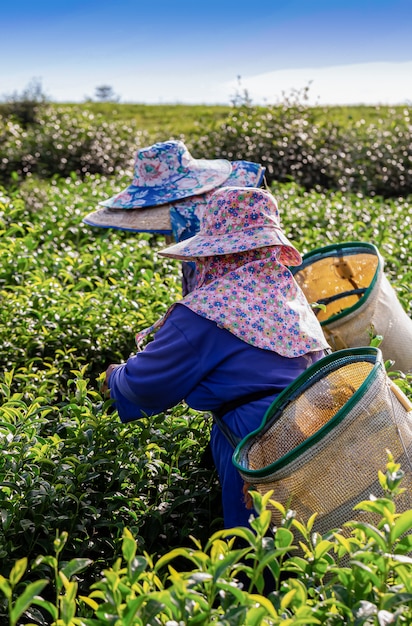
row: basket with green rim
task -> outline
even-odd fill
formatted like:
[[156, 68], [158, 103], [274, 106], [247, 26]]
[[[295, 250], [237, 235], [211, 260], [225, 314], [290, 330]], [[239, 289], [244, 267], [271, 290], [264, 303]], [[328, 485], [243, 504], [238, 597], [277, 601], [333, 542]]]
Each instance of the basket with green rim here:
[[323, 305], [314, 309], [332, 350], [361, 346], [370, 346], [372, 336], [378, 335], [384, 337], [380, 346], [385, 360], [393, 360], [395, 368], [405, 372], [412, 370], [412, 321], [402, 306], [394, 289], [390, 284], [384, 272], [384, 261], [378, 250], [373, 244], [355, 241], [329, 245], [312, 251], [305, 255], [300, 266], [290, 269], [309, 302]]
[[[405, 472], [404, 485], [406, 491], [400, 496], [397, 506], [399, 511], [412, 508], [412, 404], [387, 375], [380, 349], [371, 346], [341, 350], [330, 354], [312, 365], [281, 393], [268, 409], [259, 428], [251, 433], [238, 444], [233, 455], [233, 462], [247, 484], [263, 494], [273, 490], [273, 499], [296, 512], [297, 520], [306, 521], [314, 513], [318, 513], [314, 529], [322, 533], [341, 526], [349, 518], [373, 522], [371, 514], [353, 510], [354, 505], [373, 494], [377, 497], [383, 495], [377, 473], [385, 469], [388, 449]], [[280, 522], [279, 512], [272, 506], [272, 521], [277, 526]]]

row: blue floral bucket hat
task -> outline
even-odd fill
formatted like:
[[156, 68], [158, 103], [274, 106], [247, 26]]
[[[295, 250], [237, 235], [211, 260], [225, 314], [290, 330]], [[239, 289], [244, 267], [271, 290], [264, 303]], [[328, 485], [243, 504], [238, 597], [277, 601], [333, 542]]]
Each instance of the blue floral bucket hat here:
[[[151, 207], [115, 209], [106, 207], [95, 210], [83, 218], [83, 222], [90, 226], [137, 232], [149, 232], [174, 236], [175, 241], [180, 241], [196, 234], [200, 226], [200, 217], [213, 191], [181, 200], [171, 204], [165, 204]], [[265, 168], [257, 163], [246, 161], [232, 161], [231, 165], [232, 169], [230, 176], [223, 184], [229, 186], [259, 187], [263, 180]]]
[[230, 161], [223, 159], [197, 159], [193, 158], [184, 143], [180, 141], [171, 140], [164, 142], [158, 142], [151, 146], [143, 148], [137, 151], [134, 165], [134, 177], [132, 183], [124, 190], [99, 204], [103, 206], [114, 209], [134, 209], [161, 205], [205, 193], [223, 184], [231, 174], [232, 168]]

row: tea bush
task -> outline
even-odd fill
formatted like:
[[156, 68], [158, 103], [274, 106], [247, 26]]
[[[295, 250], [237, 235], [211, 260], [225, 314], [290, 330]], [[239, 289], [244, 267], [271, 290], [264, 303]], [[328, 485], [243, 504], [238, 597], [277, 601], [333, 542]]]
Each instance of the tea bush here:
[[0, 462], [1, 498], [0, 563], [6, 565], [9, 557], [22, 558], [50, 550], [57, 532], [70, 532], [64, 553], [70, 559], [85, 553], [99, 566], [119, 547], [123, 526], [132, 527], [142, 547], [163, 551], [171, 545], [183, 545], [194, 526], [201, 535], [207, 535], [212, 518], [220, 516], [219, 490], [213, 470], [198, 464], [208, 441], [203, 418], [183, 407], [126, 429], [98, 393], [98, 378], [110, 362], [119, 362], [135, 351], [134, 333], [158, 319], [180, 294], [179, 266], [171, 262], [157, 263], [156, 251], [164, 242], [162, 237], [88, 228], [80, 219], [104, 197], [116, 191], [106, 179], [89, 175], [87, 184], [75, 178], [56, 180], [49, 184], [29, 180], [13, 194], [3, 192], [0, 198], [1, 259], [0, 263], [1, 337], [0, 351], [3, 368], [0, 415], [0, 438], [3, 452]]
[[266, 178], [269, 185], [275, 181], [286, 182], [294, 181], [307, 189], [331, 189], [386, 197], [405, 196], [412, 193], [412, 128], [409, 106], [400, 112], [393, 110], [389, 112], [390, 125], [386, 117], [368, 125], [363, 119], [352, 125], [348, 124], [342, 125], [329, 119], [326, 108], [324, 115], [318, 110], [304, 106], [298, 101], [286, 101], [282, 104], [268, 108], [252, 107], [241, 107], [232, 111], [224, 122], [189, 142], [194, 152], [210, 158], [218, 156], [230, 159], [243, 159], [261, 163], [266, 166]]
[[9, 95], [4, 96], [4, 102], [0, 104], [0, 113], [20, 124], [25, 130], [32, 124], [37, 123], [41, 111], [45, 108], [48, 98], [44, 92], [40, 81], [34, 78], [21, 93], [15, 92]]
[[64, 177], [74, 173], [83, 176], [87, 173], [112, 174], [126, 169], [132, 165], [135, 152], [138, 148], [152, 143], [147, 131], [142, 131], [131, 121], [127, 123], [109, 120], [102, 115], [95, 115], [87, 110], [48, 106], [41, 109], [34, 122], [25, 127], [12, 117], [0, 117], [0, 182], [9, 183], [13, 180], [21, 180], [29, 176], [48, 178], [57, 175]]
[[[24, 399], [24, 393], [12, 393], [13, 372], [6, 373], [0, 388], [2, 397], [0, 435], [2, 442], [2, 457], [0, 463], [2, 525], [0, 535], [0, 573], [4, 573], [9, 558], [34, 557], [40, 552], [50, 552], [56, 533], [66, 531], [69, 535], [64, 554], [69, 558], [88, 556], [99, 567], [116, 550], [124, 527], [128, 526], [134, 533], [141, 548], [161, 552], [172, 545], [183, 545], [195, 526], [202, 536], [209, 532], [210, 504], [213, 500], [213, 477], [207, 469], [200, 467], [198, 462], [207, 439], [203, 418], [181, 405], [168, 414], [140, 420], [131, 428], [121, 424], [117, 416], [109, 411], [110, 402], [104, 402], [97, 391], [90, 388], [84, 370], [73, 373], [67, 384], [66, 398], [62, 403], [47, 404], [47, 395], [38, 394], [31, 400]], [[20, 368], [17, 373], [24, 376], [24, 369]]]
[[178, 268], [170, 263], [156, 264], [154, 254], [161, 238], [147, 236], [137, 237], [118, 231], [93, 230], [82, 224], [81, 218], [102, 199], [110, 187], [107, 180], [90, 177], [89, 184], [83, 187], [76, 178], [47, 185], [28, 181], [13, 197], [5, 195], [0, 199], [0, 223], [2, 231], [2, 255], [0, 271], [2, 343], [0, 347], [1, 361], [8, 367], [24, 365], [38, 371], [46, 369], [59, 370], [63, 386], [71, 368], [78, 369], [79, 363], [89, 363], [91, 375], [101, 371], [108, 362], [115, 361], [134, 350], [133, 333], [157, 319], [176, 296], [177, 287], [174, 278]]
[[[0, 382], [0, 558], [0, 589], [3, 593], [0, 620], [14, 624], [115, 624], [189, 622], [189, 612], [202, 624], [201, 614], [221, 623], [278, 623], [281, 618], [296, 623], [358, 623], [363, 610], [373, 620], [381, 610], [394, 613], [399, 624], [408, 617], [408, 562], [394, 565], [397, 578], [393, 585], [382, 562], [393, 564], [391, 553], [380, 555], [377, 565], [362, 561], [360, 539], [338, 549], [320, 541], [316, 559], [289, 562], [288, 569], [301, 568], [298, 579], [269, 600], [239, 587], [233, 579], [246, 572], [259, 592], [261, 569], [244, 565], [245, 548], [225, 547], [226, 536], [218, 534], [208, 542], [212, 531], [221, 532], [220, 495], [215, 473], [201, 462], [211, 421], [182, 404], [164, 414], [123, 426], [99, 393], [99, 377], [109, 363], [122, 360], [135, 350], [134, 333], [156, 321], [180, 295], [180, 268], [176, 262], [156, 257], [164, 237], [86, 227], [81, 219], [101, 201], [127, 185], [128, 172], [116, 178], [92, 174], [43, 181], [29, 178], [17, 187], [0, 193], [0, 356], [3, 367]], [[411, 313], [411, 199], [373, 197], [333, 191], [309, 191], [294, 183], [276, 184], [272, 186], [279, 203], [284, 229], [303, 252], [334, 242], [356, 240], [375, 242], [386, 260], [386, 271], [406, 310]], [[368, 583], [352, 583], [347, 569], [334, 571], [333, 550], [353, 550], [353, 567], [359, 577], [369, 568], [373, 580], [385, 573], [377, 593]], [[274, 549], [278, 558], [290, 546], [291, 534], [278, 535], [286, 544], [255, 543], [250, 551]], [[320, 560], [340, 582], [334, 590], [311, 567]], [[411, 376], [392, 372], [407, 395], [412, 398]], [[262, 506], [262, 520], [255, 523], [258, 537], [267, 522]], [[183, 569], [186, 562], [195, 563], [195, 571]], [[322, 552], [325, 545], [332, 550], [331, 559]], [[263, 552], [258, 552], [258, 563], [263, 562]], [[351, 592], [343, 598], [343, 586]]]
[[[89, 367], [88, 375], [93, 379], [111, 362], [115, 362], [134, 351], [134, 333], [154, 322], [180, 294], [178, 264], [164, 259], [159, 264], [155, 251], [165, 243], [162, 237], [86, 227], [81, 218], [100, 201], [119, 190], [126, 182], [126, 177], [112, 185], [106, 177], [89, 176], [85, 183], [75, 177], [49, 184], [29, 180], [14, 193], [0, 196], [1, 259], [0, 264], [1, 330], [0, 361], [8, 368], [24, 366], [37, 378], [36, 384], [46, 381], [51, 395], [51, 381], [55, 380], [52, 397], [57, 401], [63, 397], [71, 369], [78, 369], [87, 363]], [[410, 235], [411, 221], [410, 202], [406, 199], [385, 200], [333, 192], [308, 192], [295, 184], [274, 186], [273, 190], [278, 199], [285, 230], [303, 252], [337, 241], [363, 240], [375, 243], [385, 258], [386, 269], [406, 310], [411, 313], [411, 244]]]
[[[313, 531], [314, 515], [305, 523], [296, 520], [293, 513], [266, 495], [252, 494], [257, 515], [251, 520], [251, 528], [236, 528], [214, 533], [204, 546], [194, 538], [192, 547], [174, 549], [157, 559], [141, 552], [134, 536], [126, 527], [123, 532], [121, 555], [110, 566], [106, 566], [89, 588], [82, 592], [79, 583], [90, 564], [87, 558], [62, 559], [68, 533], [59, 533], [53, 544], [53, 554], [39, 556], [31, 565], [32, 571], [39, 571], [41, 578], [30, 583], [27, 579], [29, 561], [25, 557], [17, 561], [6, 576], [0, 577], [0, 592], [10, 626], [21, 624], [20, 618], [31, 619], [30, 623], [75, 626], [107, 626], [111, 624], [145, 626], [186, 624], [191, 625], [225, 624], [229, 626], [253, 626], [287, 624], [367, 625], [406, 624], [412, 620], [412, 560], [409, 555], [412, 544], [412, 511], [396, 513], [396, 497], [401, 488], [402, 471], [390, 455], [385, 473], [380, 472], [379, 479], [385, 496], [360, 502], [357, 508], [377, 514], [377, 524], [347, 522], [345, 535], [338, 528], [323, 537]], [[267, 507], [270, 503], [282, 512], [282, 522], [273, 538], [268, 536], [271, 514]], [[50, 600], [44, 595], [48, 586], [55, 588]], [[236, 539], [242, 540], [243, 548], [236, 548]], [[295, 555], [298, 545], [305, 558]]]
[[[243, 159], [262, 163], [266, 168], [267, 182], [295, 182], [308, 189], [330, 189], [389, 197], [406, 196], [412, 192], [412, 151], [410, 107], [387, 109], [382, 116], [352, 120], [331, 116], [328, 108], [307, 107], [307, 89], [284, 97], [283, 101], [275, 106], [257, 107], [248, 103], [227, 109], [227, 115], [222, 119], [226, 109], [217, 109], [215, 118], [199, 108], [199, 117], [187, 129], [187, 122], [178, 120], [180, 109], [176, 108], [175, 119], [173, 123], [173, 106], [164, 111], [163, 127], [147, 126], [147, 122], [139, 122], [125, 114], [124, 121], [118, 111], [124, 107], [128, 112], [128, 105], [92, 106], [88, 104], [76, 106], [42, 106], [30, 124], [8, 114], [5, 105], [0, 106], [0, 183], [9, 184], [13, 180], [20, 180], [33, 175], [46, 178], [56, 175], [66, 177], [73, 172], [84, 177], [85, 173], [118, 174], [130, 170], [136, 150], [157, 141], [182, 138], [196, 157]], [[153, 107], [148, 107], [144, 117], [140, 110], [140, 119], [145, 121]]]

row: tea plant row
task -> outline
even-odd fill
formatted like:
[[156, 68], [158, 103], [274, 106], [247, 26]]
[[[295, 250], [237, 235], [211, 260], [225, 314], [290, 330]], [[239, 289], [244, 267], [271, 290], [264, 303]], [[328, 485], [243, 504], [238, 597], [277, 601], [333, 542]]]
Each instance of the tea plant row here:
[[[29, 117], [19, 101], [10, 107], [0, 106], [0, 183], [19, 182], [29, 176], [49, 178], [55, 175], [69, 176], [72, 172], [84, 177], [88, 172], [109, 175], [131, 169], [136, 150], [155, 141], [164, 141], [170, 138], [183, 139], [195, 157], [241, 159], [263, 163], [266, 168], [267, 182], [296, 182], [308, 189], [330, 189], [389, 197], [406, 196], [412, 192], [411, 108], [377, 109], [376, 115], [358, 119], [342, 118], [331, 115], [329, 110], [307, 107], [305, 92], [292, 94], [276, 106], [256, 107], [240, 102], [240, 106], [217, 109], [214, 117], [208, 109], [197, 111], [200, 118], [187, 127], [188, 114], [179, 119], [179, 109], [163, 112], [167, 122], [160, 126], [137, 120], [127, 114], [128, 105], [115, 104], [98, 112], [89, 106], [60, 106], [34, 102]], [[151, 115], [149, 106], [146, 117]]]
[[[298, 581], [287, 583], [269, 605], [259, 597], [261, 570], [247, 569], [246, 552], [224, 543], [224, 535], [210, 536], [221, 531], [220, 496], [216, 475], [203, 459], [210, 425], [209, 418], [182, 405], [167, 413], [124, 426], [99, 393], [99, 377], [109, 363], [122, 360], [135, 350], [134, 333], [155, 321], [180, 294], [180, 268], [176, 262], [162, 259], [156, 253], [165, 244], [162, 236], [96, 229], [85, 226], [81, 219], [100, 202], [128, 184], [128, 174], [110, 178], [92, 174], [48, 181], [28, 179], [16, 189], [0, 193], [0, 358], [2, 365], [0, 421], [0, 581], [2, 618], [12, 624], [114, 624], [190, 623], [189, 612], [202, 624], [201, 613], [223, 623], [278, 623], [281, 617], [295, 623], [357, 623], [362, 610], [374, 620], [380, 611], [407, 616], [411, 590], [407, 543], [396, 549], [403, 559], [391, 557], [399, 535], [389, 540], [384, 533], [398, 523], [392, 514], [371, 537], [366, 530], [351, 544], [330, 545], [331, 538], [318, 540], [317, 558], [290, 562], [287, 569], [300, 570]], [[285, 231], [303, 252], [334, 242], [359, 240], [375, 243], [385, 259], [385, 270], [406, 310], [412, 314], [411, 276], [411, 199], [387, 199], [337, 192], [309, 191], [293, 183], [273, 185]], [[354, 551], [353, 560], [363, 562], [349, 570], [333, 564], [334, 551]], [[267, 550], [289, 551], [293, 536], [284, 532]], [[243, 567], [256, 589], [242, 592], [235, 581]], [[320, 570], [336, 573], [334, 592], [314, 568], [321, 561]], [[411, 377], [398, 373], [399, 385], [412, 398]], [[255, 523], [258, 538], [267, 521], [262, 505], [262, 520]], [[263, 555], [254, 544], [249, 551], [260, 563]], [[405, 531], [410, 520], [407, 515], [399, 523]], [[360, 576], [363, 582], [350, 582], [353, 576]], [[378, 552], [376, 560], [363, 555]], [[326, 589], [322, 599], [316, 589]], [[390, 583], [389, 571], [397, 575]]]

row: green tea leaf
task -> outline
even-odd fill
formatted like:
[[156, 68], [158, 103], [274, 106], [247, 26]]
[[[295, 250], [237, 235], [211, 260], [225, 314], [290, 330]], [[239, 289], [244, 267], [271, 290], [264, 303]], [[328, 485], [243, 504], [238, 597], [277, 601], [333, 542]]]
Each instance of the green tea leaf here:
[[28, 584], [21, 595], [16, 600], [10, 614], [11, 623], [15, 625], [21, 616], [28, 608], [33, 602], [33, 599], [40, 594], [49, 581], [45, 579], [41, 579], [36, 581], [35, 581]]

